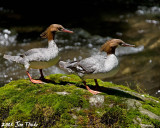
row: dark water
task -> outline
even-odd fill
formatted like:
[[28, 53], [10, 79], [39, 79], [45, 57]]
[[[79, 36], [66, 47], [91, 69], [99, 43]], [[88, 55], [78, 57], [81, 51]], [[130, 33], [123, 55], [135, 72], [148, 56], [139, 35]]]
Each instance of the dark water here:
[[[109, 14], [104, 12], [98, 15], [98, 19], [87, 19], [85, 24], [90, 23], [89, 26], [80, 24], [80, 27], [72, 27], [72, 22], [69, 29], [74, 30], [74, 34], [58, 33], [55, 40], [60, 50], [61, 60], [80, 60], [89, 56], [97, 54], [101, 45], [106, 41], [112, 38], [119, 38], [130, 44], [134, 44], [137, 46], [134, 48], [125, 48], [119, 47], [116, 51], [120, 64], [120, 70], [115, 76], [111, 78], [105, 79], [105, 81], [109, 81], [118, 84], [122, 84], [127, 86], [140, 92], [147, 93], [153, 96], [160, 97], [160, 61], [159, 56], [160, 50], [160, 39], [159, 35], [160, 31], [160, 22], [159, 17], [160, 11], [160, 7], [155, 6], [151, 7], [140, 6], [138, 9], [132, 12], [118, 13], [113, 13]], [[17, 55], [32, 48], [43, 47], [47, 47], [47, 40], [40, 39], [39, 34], [45, 30], [44, 26], [37, 25], [31, 26], [14, 26], [9, 28], [0, 26], [1, 31], [0, 32], [0, 85], [4, 87], [4, 84], [8, 83], [12, 80], [16, 80], [20, 78], [27, 78], [25, 71], [22, 67], [12, 62], [3, 59], [3, 54]], [[44, 70], [44, 74], [47, 75], [54, 73], [64, 73], [57, 65]], [[32, 69], [30, 72], [34, 78], [39, 78], [39, 71]], [[74, 22], [73, 26], [75, 26]], [[62, 24], [64, 27], [66, 26]]]

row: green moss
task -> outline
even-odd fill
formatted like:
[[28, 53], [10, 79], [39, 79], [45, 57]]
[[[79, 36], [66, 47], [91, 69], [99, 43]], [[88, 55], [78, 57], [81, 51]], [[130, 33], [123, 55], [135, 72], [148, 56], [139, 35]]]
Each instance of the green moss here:
[[81, 82], [81, 80], [78, 76], [71, 74], [73, 75], [56, 74], [51, 74], [51, 75], [47, 77], [49, 79], [56, 82], [57, 83], [69, 83], [67, 82], [71, 83], [75, 83], [73, 84]]
[[26, 101], [25, 99], [24, 102], [22, 101], [14, 106], [10, 112], [9, 114], [11, 115], [15, 115], [16, 114], [20, 111], [28, 116], [30, 116], [31, 112], [35, 105], [36, 101], [37, 100], [33, 97], [27, 97]]
[[[99, 106], [92, 105], [89, 101], [93, 95], [86, 90], [83, 84], [81, 79], [75, 75], [71, 75], [55, 74], [47, 77], [47, 78], [55, 82], [51, 83], [41, 84], [33, 84], [28, 80], [21, 79], [16, 81], [13, 81], [0, 88], [0, 122], [11, 122], [20, 121], [24, 123], [27, 122], [37, 122], [39, 127], [57, 127], [61, 128], [88, 127], [99, 127], [103, 128], [108, 127], [128, 127], [132, 128], [136, 127], [140, 127], [140, 124], [134, 124], [133, 120], [138, 117], [142, 119], [141, 123], [147, 124], [151, 124], [156, 127], [160, 127], [159, 120], [152, 119], [147, 116], [140, 113], [138, 109], [128, 109], [127, 104], [124, 102], [129, 98], [137, 100], [142, 103], [142, 107], [160, 116], [160, 103], [156, 102], [160, 100], [149, 96], [145, 96], [146, 100], [142, 100], [136, 97], [136, 95], [132, 95], [132, 92], [137, 93], [129, 88], [122, 85], [117, 85], [99, 80], [98, 81], [102, 89], [103, 93], [99, 94], [104, 96], [104, 103]], [[95, 85], [94, 80], [88, 79], [90, 80], [86, 80], [88, 85], [92, 88]], [[58, 93], [60, 92], [65, 92], [64, 93]]]
[[143, 108], [148, 110], [152, 112], [153, 113], [154, 113], [159, 116], [160, 116], [160, 103], [157, 99], [157, 101], [151, 100], [147, 100], [145, 103], [144, 101], [142, 106]]
[[145, 124], [152, 125], [157, 128], [159, 128], [160, 126], [160, 121], [158, 120], [149, 118], [147, 115], [144, 115], [140, 114], [139, 116], [142, 120], [142, 124]]

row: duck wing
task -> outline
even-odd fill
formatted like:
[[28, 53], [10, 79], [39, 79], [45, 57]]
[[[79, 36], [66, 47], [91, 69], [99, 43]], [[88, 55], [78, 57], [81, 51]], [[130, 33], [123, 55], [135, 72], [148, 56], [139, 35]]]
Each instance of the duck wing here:
[[33, 48], [35, 49], [31, 49], [27, 51], [22, 55], [26, 56], [30, 56], [34, 54], [41, 53], [43, 52], [45, 48]]
[[104, 56], [98, 55], [96, 56], [90, 57], [80, 61], [78, 64], [78, 66], [82, 68], [82, 72], [85, 72], [83, 73], [88, 74], [93, 73], [98, 71], [100, 67], [103, 67], [104, 63], [104, 59], [105, 61]]
[[102, 62], [104, 59], [104, 57], [99, 55], [97, 56], [93, 56], [82, 60], [73, 64], [73, 63], [67, 66], [67, 68], [69, 68], [76, 72], [82, 73], [84, 74], [88, 74], [96, 72], [99, 70], [99, 67], [102, 67], [104, 63]]
[[49, 57], [51, 57], [50, 54], [51, 56], [50, 51], [50, 50], [46, 48], [34, 48], [36, 49], [31, 49], [27, 51], [22, 55], [20, 56], [24, 56], [26, 60], [31, 61], [47, 61], [52, 58]]

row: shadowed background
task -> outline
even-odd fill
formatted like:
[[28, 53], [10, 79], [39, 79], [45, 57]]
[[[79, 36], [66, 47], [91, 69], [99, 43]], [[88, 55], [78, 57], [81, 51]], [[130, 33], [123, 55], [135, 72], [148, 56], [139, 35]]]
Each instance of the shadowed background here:
[[[77, 60], [96, 54], [103, 43], [107, 40], [113, 38], [119, 38], [130, 44], [134, 44], [138, 47], [134, 49], [126, 49], [118, 48], [117, 53], [120, 64], [120, 72], [115, 76], [105, 80], [118, 84], [123, 84], [141, 92], [145, 92], [158, 97], [160, 96], [160, 79], [159, 81], [160, 73], [160, 66], [159, 56], [160, 40], [159, 36], [160, 28], [159, 22], [160, 14], [160, 1], [156, 0], [125, 0], [81, 0], [77, 1], [73, 0], [64, 1], [60, 0], [47, 0], [43, 1], [25, 0], [0, 0], [0, 62], [1, 60], [0, 68], [1, 72], [0, 81], [1, 86], [10, 81], [22, 78], [27, 78], [24, 69], [16, 64], [3, 59], [3, 54], [7, 54], [16, 55], [35, 47], [46, 47], [47, 45], [46, 40], [40, 39], [40, 33], [44, 31], [50, 24], [55, 23], [61, 24], [65, 27], [70, 29], [76, 32], [72, 35], [64, 34], [61, 33], [57, 34], [56, 39], [57, 44], [60, 49], [61, 59], [64, 60]], [[48, 75], [52, 73], [65, 73], [56, 66], [45, 70], [45, 74]], [[38, 78], [37, 71], [33, 70], [32, 75]]]

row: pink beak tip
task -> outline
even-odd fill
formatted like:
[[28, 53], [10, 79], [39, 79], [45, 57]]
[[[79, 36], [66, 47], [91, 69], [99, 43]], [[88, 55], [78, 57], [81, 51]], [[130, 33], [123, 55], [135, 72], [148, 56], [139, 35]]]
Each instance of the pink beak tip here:
[[133, 45], [125, 43], [123, 46], [126, 47], [135, 47], [135, 45]]
[[64, 29], [61, 31], [68, 33], [72, 33], [74, 32], [66, 29]]

